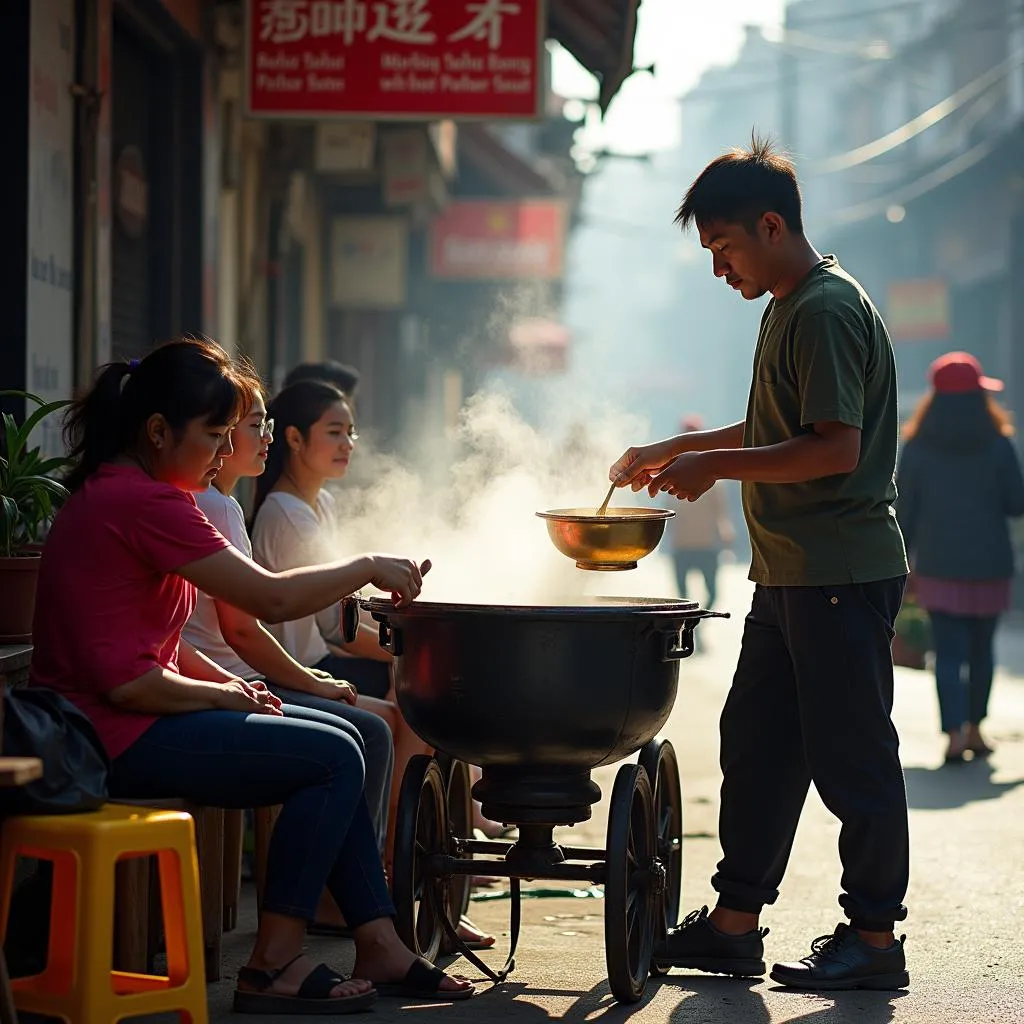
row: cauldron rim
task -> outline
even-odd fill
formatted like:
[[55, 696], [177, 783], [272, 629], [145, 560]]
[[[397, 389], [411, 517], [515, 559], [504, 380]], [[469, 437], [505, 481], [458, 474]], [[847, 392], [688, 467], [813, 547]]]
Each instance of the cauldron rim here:
[[659, 617], [683, 619], [702, 616], [695, 614], [703, 612], [697, 601], [681, 599], [609, 597], [595, 597], [588, 603], [553, 605], [434, 602], [418, 600], [402, 608], [397, 608], [391, 600], [386, 598], [365, 598], [360, 600], [361, 607], [372, 614], [384, 616], [439, 617], [491, 615], [562, 618], [629, 618], [655, 615]]

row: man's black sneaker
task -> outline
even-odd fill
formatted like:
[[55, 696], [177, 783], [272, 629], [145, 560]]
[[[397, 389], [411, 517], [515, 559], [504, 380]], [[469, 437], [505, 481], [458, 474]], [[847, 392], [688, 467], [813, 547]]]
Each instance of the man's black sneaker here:
[[908, 987], [910, 979], [906, 967], [903, 935], [888, 948], [880, 949], [863, 941], [854, 929], [841, 922], [832, 935], [820, 937], [812, 941], [812, 952], [797, 963], [775, 964], [770, 975], [771, 979], [782, 985], [795, 988], [817, 990], [870, 989], [875, 990], [894, 990]]
[[671, 930], [664, 942], [657, 945], [654, 952], [654, 962], [662, 969], [674, 967], [742, 977], [764, 976], [765, 972], [763, 937], [769, 933], [767, 928], [759, 928], [740, 935], [729, 935], [718, 930], [709, 919], [707, 906], [688, 915], [677, 928]]

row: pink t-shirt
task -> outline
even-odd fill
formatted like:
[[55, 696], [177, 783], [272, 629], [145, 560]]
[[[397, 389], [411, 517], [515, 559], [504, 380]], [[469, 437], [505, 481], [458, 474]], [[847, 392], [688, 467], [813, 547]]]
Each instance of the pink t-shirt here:
[[180, 633], [196, 604], [196, 588], [174, 570], [228, 547], [229, 543], [206, 519], [191, 494], [157, 481], [135, 466], [103, 465], [67, 502], [50, 529], [41, 560], [33, 633], [32, 683], [59, 691], [88, 715], [112, 759], [128, 749], [158, 718], [117, 708], [105, 698], [108, 692], [159, 666], [176, 671]]

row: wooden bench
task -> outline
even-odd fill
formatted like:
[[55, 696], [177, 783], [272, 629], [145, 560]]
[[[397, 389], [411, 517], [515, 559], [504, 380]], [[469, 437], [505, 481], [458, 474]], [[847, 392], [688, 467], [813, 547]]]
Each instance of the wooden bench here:
[[[222, 934], [235, 926], [239, 898], [242, 845], [242, 811], [211, 807], [182, 800], [153, 800], [124, 798], [112, 802], [187, 811], [195, 821], [206, 973], [208, 982], [219, 981], [222, 973]], [[136, 858], [118, 863], [116, 883], [115, 956], [120, 969], [140, 973], [150, 972], [159, 946], [161, 917], [156, 875], [152, 870], [151, 858]]]

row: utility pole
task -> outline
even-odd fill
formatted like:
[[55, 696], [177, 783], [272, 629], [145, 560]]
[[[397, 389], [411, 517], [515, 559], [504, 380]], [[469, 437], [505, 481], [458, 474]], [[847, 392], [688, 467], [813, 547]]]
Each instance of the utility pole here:
[[780, 140], [783, 149], [795, 157], [797, 153], [798, 135], [796, 103], [796, 94], [798, 86], [798, 60], [796, 48], [787, 45], [786, 38], [792, 28], [792, 6], [786, 5], [783, 32], [783, 37], [778, 49], [778, 92]]

